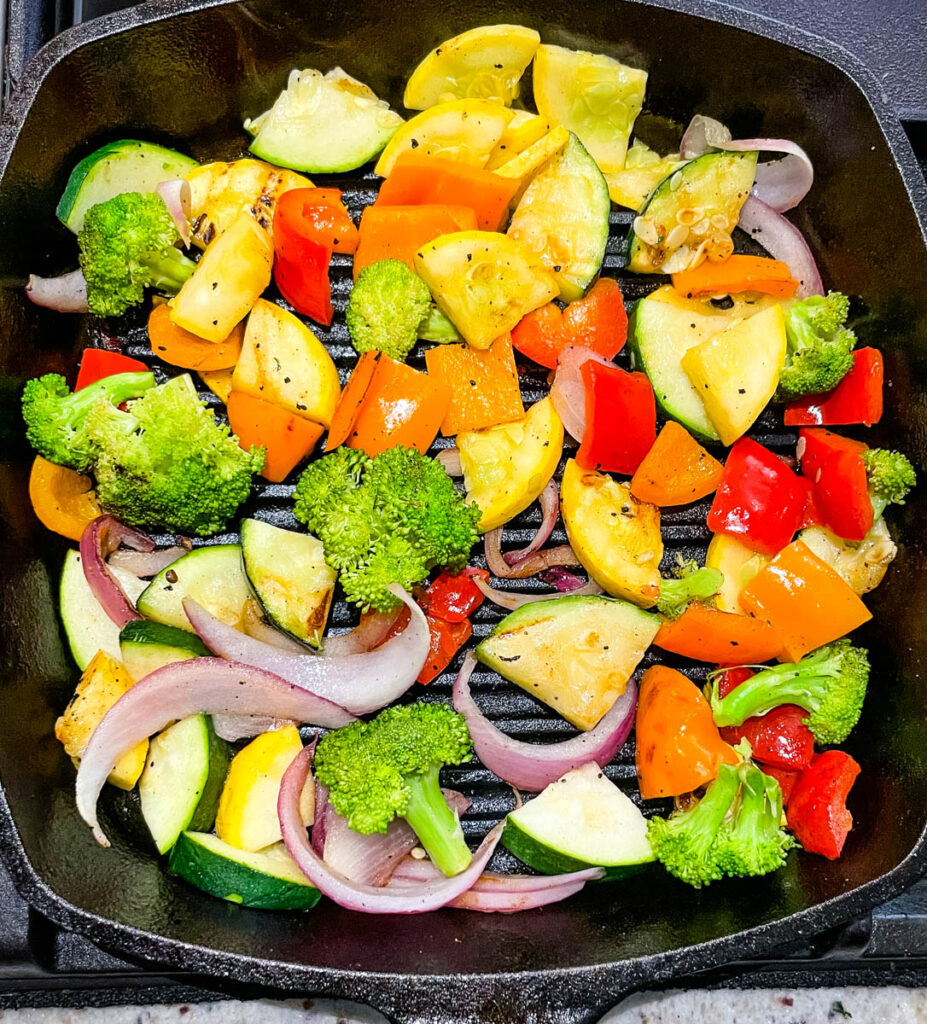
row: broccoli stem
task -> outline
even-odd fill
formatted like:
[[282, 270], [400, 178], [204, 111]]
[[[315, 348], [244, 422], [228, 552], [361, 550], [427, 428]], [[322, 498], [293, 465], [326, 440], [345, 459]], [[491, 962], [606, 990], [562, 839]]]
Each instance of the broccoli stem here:
[[126, 401], [140, 396], [155, 385], [154, 375], [149, 371], [120, 373], [103, 378], [73, 393], [65, 399], [68, 415], [75, 427], [81, 422], [92, 407], [102, 398], [108, 399], [115, 407]]
[[196, 268], [196, 264], [175, 248], [170, 254], [164, 257], [153, 257], [145, 263], [151, 273], [151, 284], [153, 288], [172, 293], [177, 293]]
[[405, 782], [411, 792], [411, 798], [403, 816], [415, 833], [434, 864], [448, 877], [458, 874], [469, 866], [472, 855], [465, 841], [457, 815], [448, 806], [441, 791], [439, 780], [439, 769], [436, 765], [424, 773], [405, 776]]
[[834, 674], [829, 663], [833, 657], [831, 651], [824, 649], [816, 655], [809, 656], [798, 663], [786, 663], [763, 670], [730, 691], [724, 698], [717, 699], [716, 690], [712, 692], [711, 705], [715, 724], [720, 727], [742, 725], [749, 717], [762, 716], [783, 704], [794, 704], [812, 713]]

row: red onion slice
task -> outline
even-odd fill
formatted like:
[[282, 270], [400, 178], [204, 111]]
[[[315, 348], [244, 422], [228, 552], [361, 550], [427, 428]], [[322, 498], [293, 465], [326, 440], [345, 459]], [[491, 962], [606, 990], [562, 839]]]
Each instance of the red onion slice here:
[[459, 449], [455, 446], [441, 451], [436, 455], [436, 459], [442, 466], [447, 474], [452, 477], [459, 477], [463, 475], [463, 471]]
[[269, 716], [216, 713], [211, 716], [214, 730], [218, 737], [229, 742], [236, 742], [243, 739], [250, 739], [269, 731], [275, 730], [292, 721], [287, 719], [280, 719]]
[[[507, 591], [492, 587], [482, 579], [474, 577], [474, 583], [487, 599], [498, 606], [511, 611], [535, 602], [555, 599], [563, 596], [560, 587], [554, 593], [522, 593]], [[570, 590], [571, 596], [593, 596], [603, 593], [603, 589], [593, 580], [581, 586]]]
[[711, 150], [771, 152], [785, 154], [781, 159], [758, 164], [752, 194], [778, 212], [784, 212], [797, 206], [810, 190], [814, 179], [813, 165], [807, 154], [798, 144], [786, 139], [759, 138], [734, 140], [725, 125], [711, 118], [697, 114], [692, 119], [683, 136], [680, 146], [680, 153], [683, 159], [690, 160]]
[[47, 278], [36, 275], [30, 275], [25, 288], [27, 298], [36, 305], [65, 313], [83, 313], [89, 311], [87, 299], [87, 286], [82, 270], [78, 269], [69, 273], [54, 277]]
[[[503, 875], [487, 872], [481, 875], [472, 888], [448, 905], [453, 908], [487, 912], [511, 913], [547, 905], [564, 899], [581, 890], [587, 881], [598, 880], [604, 876], [604, 868], [594, 867], [571, 873], [552, 875]], [[441, 874], [430, 861], [408, 857], [397, 866], [388, 887], [399, 889], [435, 879]]]
[[142, 618], [129, 600], [107, 563], [106, 559], [124, 543], [136, 551], [151, 552], [155, 546], [153, 540], [146, 535], [127, 526], [112, 516], [104, 515], [96, 518], [85, 528], [80, 541], [81, 561], [86, 579], [94, 596], [114, 623], [121, 628], [128, 622]]
[[424, 615], [414, 600], [395, 583], [388, 588], [410, 609], [410, 621], [403, 631], [373, 651], [336, 657], [323, 657], [310, 653], [294, 654], [256, 640], [223, 623], [190, 598], [183, 600], [184, 609], [191, 624], [208, 648], [219, 656], [269, 671], [295, 686], [324, 698], [356, 714], [367, 714], [381, 709], [401, 696], [415, 681], [427, 657], [429, 649], [429, 629]]
[[165, 666], [149, 674], [122, 695], [109, 710], [94, 730], [81, 759], [76, 781], [76, 799], [79, 812], [102, 846], [110, 845], [98, 823], [96, 810], [99, 793], [118, 759], [137, 744], [165, 728], [170, 722], [196, 714], [266, 715], [329, 728], [339, 728], [355, 720], [353, 715], [334, 704], [260, 669], [215, 658], [195, 658]]
[[163, 201], [180, 235], [185, 247], [190, 246], [190, 235], [189, 220], [192, 204], [192, 193], [190, 183], [184, 179], [170, 179], [157, 184], [156, 191]]
[[[578, 591], [586, 585], [581, 578], [558, 566], [553, 566], [538, 574], [542, 580], [562, 593], [569, 593]], [[600, 587], [597, 592], [602, 592]]]
[[581, 346], [565, 346], [560, 354], [550, 393], [555, 409], [568, 433], [581, 444], [585, 429], [585, 387], [581, 374], [581, 368], [584, 363], [591, 360], [610, 366], [615, 365], [591, 349]]
[[140, 578], [151, 578], [189, 552], [182, 546], [173, 546], [168, 548], [149, 552], [137, 551], [116, 550], [107, 560], [110, 567], [124, 570]]
[[637, 688], [633, 680], [629, 680], [625, 692], [617, 698], [612, 707], [593, 729], [562, 742], [551, 744], [534, 744], [516, 740], [503, 733], [483, 715], [473, 698], [469, 686], [469, 680], [476, 663], [474, 655], [468, 651], [453, 687], [453, 706], [467, 721], [476, 754], [485, 766], [504, 781], [521, 790], [538, 792], [574, 768], [593, 761], [603, 767], [610, 762], [626, 740], [633, 726], [637, 701]]
[[452, 877], [394, 890], [355, 883], [340, 872], [328, 866], [312, 848], [300, 816], [300, 796], [311, 767], [314, 751], [311, 745], [298, 754], [284, 775], [278, 799], [278, 813], [284, 842], [290, 855], [311, 882], [335, 903], [347, 909], [369, 913], [391, 913], [406, 914], [427, 912], [445, 906], [468, 890], [483, 872], [501, 836], [503, 823], [496, 825], [485, 837], [466, 870]]
[[[316, 815], [311, 834], [311, 846], [329, 867], [339, 872], [352, 882], [378, 887], [384, 886], [390, 879], [395, 868], [418, 843], [415, 833], [404, 820], [397, 818], [391, 822], [385, 834], [362, 834], [352, 830], [328, 799], [327, 787], [316, 784]], [[470, 800], [457, 791], [444, 789], [443, 793], [451, 809], [459, 816], [469, 808]], [[440, 877], [445, 877], [435, 868]]]
[[813, 255], [802, 233], [788, 219], [752, 194], [742, 208], [738, 226], [750, 235], [773, 257], [786, 263], [793, 277], [800, 282], [795, 294], [797, 298], [824, 294], [822, 279]]
[[542, 521], [532, 541], [524, 548], [509, 552], [504, 555], [504, 559], [508, 564], [513, 565], [523, 560], [541, 548], [551, 536], [559, 515], [559, 488], [555, 480], [551, 479], [541, 493], [539, 498], [542, 514]]
[[385, 638], [397, 620], [401, 612], [401, 608], [383, 612], [366, 612], [361, 615], [359, 625], [349, 632], [338, 636], [328, 637], [324, 640], [323, 653], [325, 657], [339, 657], [367, 652], [376, 648]]

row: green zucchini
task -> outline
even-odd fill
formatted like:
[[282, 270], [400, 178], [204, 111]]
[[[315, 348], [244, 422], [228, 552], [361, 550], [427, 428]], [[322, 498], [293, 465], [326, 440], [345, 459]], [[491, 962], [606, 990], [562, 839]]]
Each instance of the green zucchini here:
[[[119, 627], [115, 625], [94, 596], [86, 580], [79, 551], [71, 549], [66, 554], [59, 585], [59, 605], [62, 621], [72, 655], [82, 672], [99, 649], [103, 650], [117, 660], [121, 657]], [[110, 568], [130, 601], [136, 601], [147, 585], [133, 575], [117, 568]]]
[[528, 185], [513, 215], [508, 234], [536, 253], [556, 278], [562, 300], [568, 302], [581, 297], [597, 277], [603, 262], [609, 231], [610, 200], [607, 183], [596, 163], [576, 136], [571, 133], [569, 141], [561, 153], [550, 160]]
[[103, 146], [82, 160], [72, 171], [56, 210], [59, 220], [76, 234], [81, 230], [86, 212], [92, 206], [125, 192], [153, 193], [160, 182], [184, 176], [199, 164], [191, 158], [163, 146], [136, 140], [123, 139]]
[[210, 652], [196, 635], [178, 628], [146, 620], [135, 620], [126, 624], [120, 633], [119, 640], [122, 661], [132, 678], [137, 681], [159, 668], [171, 663], [196, 657], [209, 656]]
[[300, 871], [281, 842], [261, 851], [250, 853], [232, 847], [213, 835], [194, 831], [186, 831], [180, 835], [170, 854], [169, 868], [171, 872], [210, 895], [252, 908], [279, 910], [307, 910], [316, 905], [321, 894]]
[[244, 519], [240, 528], [242, 554], [246, 575], [269, 620], [283, 630], [315, 647], [321, 647], [337, 574], [326, 562], [322, 543], [314, 536], [279, 528], [260, 520]]
[[571, 771], [549, 786], [539, 795], [508, 815], [501, 840], [502, 844], [527, 865], [545, 874], [578, 871], [595, 865], [606, 868], [606, 878], [617, 879], [635, 872], [655, 859], [647, 838], [646, 821], [642, 813], [626, 795], [606, 777], [598, 765], [592, 762]]
[[143, 817], [159, 853], [163, 854], [172, 848], [181, 832], [188, 828], [199, 830], [211, 828], [214, 822], [220, 795], [229, 766], [228, 745], [216, 735], [209, 718], [204, 715], [194, 715], [179, 721], [151, 739], [145, 768], [138, 785]]
[[628, 270], [639, 273], [672, 273], [686, 269], [702, 243], [706, 242], [707, 252], [731, 250], [730, 237], [753, 185], [758, 152], [710, 152], [675, 170], [656, 187], [636, 219], [627, 239]]
[[241, 548], [237, 543], [196, 548], [159, 573], [138, 598], [137, 608], [140, 613], [156, 622], [193, 632], [182, 606], [183, 599], [190, 596], [212, 614], [227, 624], [237, 627], [241, 624], [246, 602], [251, 598], [251, 592], [242, 565]]

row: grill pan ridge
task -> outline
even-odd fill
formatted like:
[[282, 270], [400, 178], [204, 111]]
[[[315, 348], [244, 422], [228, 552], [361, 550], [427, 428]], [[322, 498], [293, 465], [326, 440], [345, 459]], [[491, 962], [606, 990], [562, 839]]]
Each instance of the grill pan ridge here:
[[[788, 867], [769, 879], [722, 884], [698, 894], [654, 872], [619, 886], [591, 886], [568, 903], [512, 917], [444, 911], [421, 918], [361, 918], [327, 905], [307, 915], [250, 913], [212, 900], [167, 877], [155, 859], [120, 839], [109, 852], [97, 849], [73, 807], [73, 774], [50, 731], [73, 683], [53, 609], [54, 582], [64, 548], [33, 522], [25, 495], [28, 454], [17, 419], [18, 390], [24, 377], [54, 369], [68, 372], [84, 345], [124, 344], [127, 354], [149, 356], [143, 316], [95, 326], [27, 308], [15, 286], [29, 269], [52, 273], [73, 258], [73, 238], [53, 223], [52, 210], [70, 166], [99, 142], [125, 134], [159, 139], [191, 150], [199, 159], [232, 158], [245, 152], [240, 116], [258, 113], [281, 86], [289, 66], [342, 66], [398, 105], [402, 80], [428, 46], [471, 25], [511, 20], [539, 27], [546, 41], [601, 50], [645, 66], [652, 73], [647, 107], [682, 124], [698, 108], [730, 122], [736, 133], [793, 136], [810, 150], [820, 176], [796, 218], [821, 258], [826, 281], [868, 299], [858, 311], [860, 340], [886, 348], [888, 411], [872, 442], [902, 446], [921, 467], [927, 465], [925, 354], [927, 301], [915, 287], [927, 277], [924, 185], [903, 133], [859, 64], [838, 48], [774, 22], [698, 0], [676, 0], [656, 6], [630, 0], [611, 5], [582, 0], [565, 15], [543, 2], [461, 5], [345, 3], [338, 13], [296, 11], [285, 0], [234, 4], [219, 2], [150, 3], [72, 30], [50, 43], [27, 68], [0, 131], [0, 281], [0, 375], [6, 407], [0, 509], [5, 547], [0, 587], [4, 716], [0, 716], [0, 828], [4, 856], [21, 893], [46, 916], [130, 957], [151, 959], [211, 976], [360, 999], [406, 1021], [584, 1020], [634, 986], [730, 960], [833, 925], [899, 892], [927, 866], [924, 831], [927, 803], [927, 699], [919, 672], [927, 650], [917, 622], [926, 605], [923, 500], [915, 495], [894, 521], [900, 556], [871, 603], [877, 623], [864, 632], [875, 662], [872, 693], [851, 750], [865, 768], [853, 808], [859, 822], [842, 862], [792, 855]], [[515, 687], [479, 669], [472, 682], [478, 702], [507, 733], [544, 742], [566, 737], [570, 727]], [[475, 797], [463, 826], [471, 837], [482, 835], [513, 803], [508, 789], [476, 763], [446, 771], [447, 782]], [[705, 554], [707, 502], [663, 513], [667, 557]], [[336, 317], [331, 330], [314, 328], [346, 377], [355, 358], [342, 317], [351, 276], [349, 258], [334, 256], [332, 275]], [[624, 273], [621, 245], [632, 214], [614, 209], [603, 274], [618, 278], [629, 302], [660, 283]], [[260, 484], [243, 512], [294, 527], [286, 485]], [[361, 174], [312, 178], [342, 188], [353, 215], [374, 198], [376, 178]], [[782, 453], [795, 440], [776, 414], [766, 412], [751, 435]], [[609, 776], [636, 796], [631, 742], [608, 769]], [[545, 371], [520, 365], [525, 406], [546, 392]], [[506, 529], [507, 542], [525, 542], [540, 519], [535, 507]], [[485, 604], [474, 618], [474, 644], [502, 613]], [[448, 700], [452, 673], [412, 696]], [[658, 142], [667, 125], [648, 115], [639, 125]], [[350, 616], [342, 601], [333, 609], [332, 626], [347, 627]], [[511, 590], [533, 581], [502, 581]]]

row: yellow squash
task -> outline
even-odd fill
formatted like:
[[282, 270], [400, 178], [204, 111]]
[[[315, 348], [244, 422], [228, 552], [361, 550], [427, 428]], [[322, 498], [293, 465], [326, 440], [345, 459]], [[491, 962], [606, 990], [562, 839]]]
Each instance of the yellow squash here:
[[232, 390], [232, 383], [234, 371], [234, 366], [226, 369], [211, 371], [198, 371], [197, 374], [202, 381], [223, 403], [227, 403], [229, 395]]
[[494, 340], [513, 328], [525, 314], [545, 304], [559, 294], [559, 288], [555, 278], [542, 264], [537, 256], [516, 240], [495, 232], [469, 231], [445, 235], [425, 245], [415, 256], [415, 268], [428, 286], [436, 303], [468, 343], [478, 349], [487, 349]]
[[477, 99], [463, 99], [439, 104], [429, 108], [400, 126], [382, 152], [375, 168], [377, 174], [387, 177], [400, 154], [414, 150], [417, 154], [438, 156], [472, 166], [483, 168], [513, 115], [512, 111], [498, 103]]
[[625, 65], [607, 56], [545, 44], [539, 47], [535, 56], [533, 72], [534, 97], [539, 114], [553, 124], [560, 124], [576, 134], [604, 173], [621, 170], [624, 166], [629, 139], [635, 120], [641, 109], [648, 76], [646, 72]]
[[866, 594], [880, 584], [889, 566], [897, 554], [897, 548], [891, 537], [884, 518], [880, 518], [874, 524], [861, 542], [846, 541], [822, 527], [813, 527], [803, 530], [798, 538], [842, 577], [858, 595]]
[[623, 169], [605, 174], [611, 199], [614, 203], [638, 211], [643, 208], [649, 196], [660, 183], [687, 162], [680, 159], [679, 154], [673, 154], [663, 157], [639, 140], [635, 140], [628, 151]]
[[474, 28], [443, 42], [425, 57], [409, 78], [404, 95], [404, 105], [410, 110], [422, 110], [449, 100], [473, 98], [490, 100], [509, 106], [518, 96], [520, 79], [534, 56], [540, 41], [539, 32], [519, 25], [500, 24]]
[[[103, 717], [116, 702], [135, 683], [122, 664], [103, 651], [98, 651], [84, 670], [74, 694], [61, 717], [55, 723], [55, 734], [69, 756], [78, 761], [83, 754], [92, 734]], [[144, 770], [149, 741], [143, 740], [120, 758], [107, 780], [122, 790], [132, 790]]]
[[[537, 172], [553, 157], [560, 153], [569, 141], [569, 131], [558, 125], [524, 150], [505, 163], [495, 169], [495, 173], [502, 177], [518, 179], [520, 192], [533, 175]], [[516, 195], [514, 202], [520, 197]]]
[[271, 236], [248, 211], [240, 213], [222, 234], [210, 244], [191, 276], [171, 302], [171, 319], [173, 323], [208, 341], [219, 342], [227, 338], [235, 326], [248, 312], [270, 283], [274, 253]]
[[480, 431], [461, 432], [457, 437], [468, 502], [475, 502], [483, 513], [478, 527], [484, 531], [495, 529], [511, 519], [537, 499], [555, 473], [563, 443], [563, 427], [549, 396], [530, 406], [523, 420]]
[[626, 485], [605, 474], [582, 469], [571, 458], [566, 464], [561, 485], [561, 510], [569, 541], [578, 559], [593, 579], [610, 595], [628, 600], [644, 608], [655, 606], [659, 595], [660, 581], [659, 567], [663, 552], [659, 508], [635, 499]]
[[490, 154], [485, 166], [486, 170], [494, 170], [535, 143], [552, 128], [544, 118], [526, 111], [515, 110], [511, 120], [503, 132], [498, 142]]
[[702, 399], [708, 416], [718, 433], [723, 444], [730, 445], [746, 432], [766, 406], [776, 391], [780, 371], [785, 362], [787, 343], [784, 317], [781, 305], [777, 304], [733, 325], [706, 341], [688, 350], [682, 358], [681, 364], [693, 387]]
[[340, 396], [340, 386], [337, 370], [328, 352], [311, 330], [292, 314], [271, 302], [258, 298], [249, 317], [241, 355], [233, 373], [232, 389], [278, 405], [296, 414], [328, 427]]
[[752, 550], [733, 536], [719, 533], [713, 536], [708, 548], [705, 565], [720, 570], [724, 581], [715, 599], [716, 607], [721, 611], [740, 614], [746, 613], [739, 603], [739, 594], [760, 571], [768, 565], [771, 559], [762, 553]]

